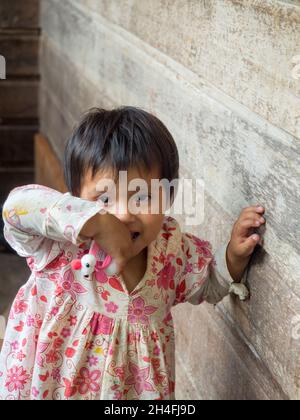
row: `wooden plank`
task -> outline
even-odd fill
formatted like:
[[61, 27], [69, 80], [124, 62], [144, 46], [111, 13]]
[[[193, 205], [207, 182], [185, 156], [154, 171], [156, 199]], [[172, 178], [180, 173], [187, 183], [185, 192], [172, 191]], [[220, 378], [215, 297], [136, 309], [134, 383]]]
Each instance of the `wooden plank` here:
[[1, 0], [0, 5], [0, 28], [35, 28], [39, 27], [40, 0]]
[[[154, 57], [158, 51], [169, 57], [189, 70], [202, 79], [224, 92], [275, 125], [300, 138], [300, 89], [298, 81], [292, 78], [292, 57], [299, 54], [299, 36], [300, 14], [299, 2], [292, 4], [270, 0], [186, 1], [176, 2], [160, 0], [151, 1], [143, 0], [98, 2], [93, 0], [81, 0], [77, 2], [49, 0], [43, 9], [42, 18], [44, 33], [65, 49], [68, 57], [88, 67], [87, 72], [97, 78], [96, 72], [107, 67], [105, 63], [99, 65], [98, 60], [101, 56], [106, 58], [112, 39], [102, 28], [106, 26], [119, 35], [121, 44], [126, 44], [125, 40], [135, 45], [135, 49], [143, 48]], [[84, 53], [84, 59], [78, 60], [78, 51]], [[89, 6], [98, 14], [98, 19], [90, 12]], [[96, 48], [86, 49], [87, 41]], [[114, 41], [112, 45], [113, 49], [119, 41]], [[100, 51], [97, 56], [93, 51]], [[74, 27], [79, 29], [74, 33]]]
[[39, 35], [27, 35], [23, 33], [19, 34], [15, 33], [8, 35], [0, 35], [0, 54], [6, 58], [6, 66], [7, 78], [14, 76], [38, 76], [39, 72], [38, 65], [39, 43]]
[[[126, 52], [120, 43], [112, 43], [103, 68], [99, 65], [97, 94], [95, 85], [90, 73], [81, 71], [65, 57], [60, 48], [45, 38], [42, 66], [43, 94], [41, 109], [43, 132], [47, 133], [58, 149], [62, 150], [66, 134], [84, 107], [93, 106], [96, 98], [99, 106], [107, 106], [105, 98], [111, 94], [116, 104], [128, 103], [152, 110], [164, 121], [175, 137], [189, 179], [203, 177], [208, 191], [205, 198], [207, 222], [203, 228], [202, 236], [211, 240], [215, 248], [229, 238], [229, 230], [243, 206], [262, 202], [267, 208], [268, 225], [265, 237], [265, 257], [261, 273], [254, 272], [253, 295], [249, 309], [238, 310], [238, 303], [227, 307], [228, 316], [234, 316], [235, 322], [252, 345], [258, 348], [259, 354], [274, 380], [282, 387], [284, 395], [297, 396], [297, 386], [294, 381], [294, 371], [298, 372], [297, 361], [297, 346], [291, 339], [289, 326], [293, 317], [299, 310], [299, 257], [297, 258], [299, 245], [297, 225], [297, 205], [295, 183], [299, 176], [298, 156], [294, 138], [263, 121], [228, 98], [204, 86], [197, 88], [186, 80], [185, 75], [169, 69], [130, 45], [126, 45]], [[280, 300], [280, 307], [289, 308], [283, 317], [275, 302]], [[273, 200], [281, 195], [283, 203], [291, 203], [288, 207]], [[193, 233], [200, 234], [199, 229], [194, 228]], [[190, 134], [186, 145], [186, 132]], [[62, 116], [61, 109], [67, 110]], [[286, 363], [287, 352], [290, 357]], [[56, 67], [50, 66], [55, 61]]]
[[[115, 103], [104, 90], [102, 84], [92, 84], [89, 79], [82, 77], [75, 66], [67, 60], [54, 48], [55, 46], [46, 39], [44, 39], [41, 46], [41, 76], [42, 82], [40, 86], [40, 112], [41, 132], [47, 137], [60, 160], [62, 159], [65, 144], [71, 133], [72, 129], [82, 114], [90, 108], [96, 106], [103, 106], [109, 108], [113, 108]], [[67, 72], [72, 68], [72, 75]], [[55, 68], [53, 68], [52, 62], [56, 63]], [[59, 110], [64, 108], [64, 113]], [[73, 94], [75, 88], [76, 95]]]
[[[285, 355], [289, 352], [289, 360], [295, 363], [297, 359], [297, 347], [290, 340], [290, 333], [289, 326], [293, 317], [297, 313], [299, 300], [295, 297], [292, 304], [291, 299], [292, 291], [282, 283], [283, 266], [277, 261], [277, 273], [273, 272], [274, 261], [278, 254], [264, 263], [262, 272], [258, 275], [257, 270], [253, 274], [252, 299], [248, 310], [244, 314], [237, 310], [237, 306], [228, 307], [229, 313], [235, 314], [235, 321], [246, 334], [251, 343], [255, 343], [265, 364], [270, 368], [271, 372], [281, 372], [284, 368], [286, 373], [281, 379], [287, 383], [286, 387], [293, 386], [291, 382], [292, 370], [286, 366]], [[57, 70], [57, 78], [52, 79], [53, 75], [43, 79], [50, 89], [43, 92], [43, 108], [41, 112], [44, 130], [59, 144], [63, 144], [65, 136], [61, 134], [66, 128], [71, 129], [71, 124], [66, 120], [61, 118], [60, 108], [64, 108], [68, 105], [73, 109], [71, 97], [69, 102], [68, 92], [72, 92], [76, 85], [79, 97], [82, 88], [80, 78], [75, 78], [75, 71], [69, 79], [69, 83], [65, 86], [59, 84], [60, 62], [56, 59], [57, 65], [54, 74]], [[210, 198], [206, 197], [206, 217], [214, 222], [207, 225], [209, 230], [203, 231], [202, 237], [213, 240], [214, 248], [228, 238], [229, 228], [233, 223], [233, 219], [228, 217], [219, 206], [215, 208], [208, 206]], [[195, 158], [201, 155], [201, 151], [195, 153], [193, 158], [191, 150], [187, 150], [186, 160], [189, 162], [190, 170], [195, 174], [199, 172]], [[280, 307], [290, 308], [283, 320], [280, 310], [273, 304], [276, 300], [272, 290], [276, 288], [281, 300]], [[88, 89], [84, 100], [89, 101], [94, 96], [89, 96]], [[292, 272], [284, 276], [290, 280], [295, 276]], [[57, 90], [52, 89], [55, 79], [59, 87]], [[215, 150], [216, 155], [221, 155], [223, 149]], [[191, 98], [191, 94], [187, 92], [183, 97]], [[295, 395], [296, 391], [292, 387], [291, 395]], [[189, 171], [187, 178], [194, 178]], [[209, 180], [209, 185], [213, 186], [213, 180]], [[177, 140], [184, 139], [184, 133]], [[213, 138], [209, 147], [213, 147]], [[79, 102], [78, 107], [82, 106], [83, 102]], [[251, 132], [246, 138], [251, 138]], [[199, 133], [198, 138], [204, 137]], [[192, 133], [191, 126], [188, 133]], [[276, 332], [273, 325], [277, 325]], [[106, 105], [100, 102], [99, 106]], [[79, 109], [74, 108], [77, 114]], [[210, 159], [213, 165], [215, 160]], [[45, 65], [49, 71], [50, 66]], [[199, 234], [198, 230], [193, 233]], [[215, 130], [219, 131], [216, 125]], [[260, 325], [259, 331], [257, 325]], [[268, 310], [264, 311], [267, 306]], [[287, 347], [282, 344], [286, 343]]]
[[3, 202], [7, 197], [9, 193], [13, 188], [27, 184], [30, 184], [34, 182], [34, 171], [32, 167], [5, 167], [1, 165], [0, 170], [0, 202]]
[[[184, 373], [180, 374], [187, 377], [186, 381], [177, 385], [179, 395], [188, 391], [180, 388], [191, 380], [193, 386], [189, 388], [190, 394], [188, 399], [233, 400], [288, 400], [289, 398], [274, 379], [262, 361], [251, 350], [238, 334], [234, 326], [230, 326], [213, 307], [206, 304], [195, 306], [184, 304], [174, 308], [173, 313], [176, 331], [176, 345], [177, 367], [184, 365]], [[189, 328], [186, 327], [185, 319], [189, 319]]]
[[[42, 68], [41, 128], [61, 155], [69, 131], [81, 112], [95, 105], [107, 107], [129, 103], [150, 110], [162, 119], [175, 137], [180, 152], [182, 172], [189, 178], [201, 178], [205, 183], [205, 222], [200, 226], [183, 228], [212, 242], [214, 248], [229, 239], [232, 226], [243, 207], [260, 202], [267, 208], [267, 225], [263, 252], [251, 271], [249, 283], [252, 294], [250, 301], [243, 303], [228, 298], [221, 304], [217, 315], [208, 307], [196, 308], [193, 320], [189, 316], [190, 312], [184, 307], [178, 317], [180, 353], [191, 383], [193, 397], [274, 399], [300, 398], [299, 343], [292, 338], [293, 317], [300, 312], [300, 293], [299, 178], [299, 86], [290, 76], [289, 58], [298, 47], [296, 26], [299, 22], [299, 9], [281, 2], [232, 0], [225, 2], [180, 2], [180, 8], [171, 2], [157, 0], [155, 14], [152, 2], [141, 1], [121, 2], [102, 2], [98, 9], [99, 15], [90, 12], [86, 5], [98, 7], [99, 3], [93, 0], [77, 2], [49, 0], [43, 14], [44, 34]], [[110, 9], [104, 20], [103, 8]], [[190, 328], [186, 328], [187, 317], [190, 321]]]
[[0, 118], [4, 119], [17, 118], [22, 119], [33, 118], [37, 118], [38, 114], [38, 88], [39, 82], [36, 80], [20, 80], [10, 81], [6, 80], [1, 82], [0, 89]]
[[33, 166], [34, 156], [33, 138], [35, 133], [39, 130], [37, 126], [16, 126], [0, 126], [0, 166], [12, 166], [21, 165], [25, 164]]
[[[110, 48], [110, 55], [104, 59], [100, 56], [97, 76], [98, 84], [88, 78], [89, 73], [76, 68], [52, 43], [48, 43], [45, 37], [43, 57], [41, 68], [43, 82], [42, 89], [51, 99], [54, 109], [50, 116], [47, 110], [48, 102], [43, 107], [42, 125], [51, 120], [51, 141], [61, 151], [66, 137], [60, 134], [61, 130], [69, 131], [81, 112], [94, 105], [110, 107], [114, 99], [115, 105], [130, 103], [156, 112], [164, 121], [176, 138], [182, 159], [188, 162], [191, 172], [203, 177], [210, 189], [210, 193], [228, 214], [248, 205], [250, 199], [263, 203], [269, 211], [268, 215], [270, 224], [266, 233], [266, 245], [268, 253], [277, 256], [280, 269], [285, 271], [285, 277], [290, 284], [297, 288], [297, 293], [300, 297], [300, 289], [295, 275], [299, 270], [297, 259], [291, 256], [300, 252], [300, 233], [297, 227], [297, 213], [299, 197], [298, 185], [300, 161], [295, 138], [269, 124], [234, 101], [205, 85], [199, 88], [188, 82], [183, 72], [170, 69], [153, 60], [142, 52], [127, 45], [126, 53], [119, 43]], [[189, 133], [189, 146], [186, 145], [186, 129]], [[226, 179], [226, 188], [220, 188], [224, 183]], [[286, 263], [286, 255], [290, 261], [290, 265]], [[113, 100], [106, 101], [110, 94]], [[274, 236], [281, 239], [274, 242]], [[51, 65], [52, 61], [56, 63], [55, 67]], [[289, 204], [282, 206], [280, 202]]]
[[39, 184], [44, 185], [62, 192], [68, 192], [64, 181], [63, 170], [60, 161], [57, 157], [48, 141], [44, 136], [40, 134], [36, 134], [35, 139], [35, 182]]
[[[255, 357], [260, 358], [273, 382], [282, 387], [283, 393], [294, 399], [298, 399], [300, 395], [300, 387], [295, 379], [300, 372], [299, 363], [300, 341], [292, 338], [293, 319], [300, 313], [300, 301], [297, 291], [293, 290], [292, 284], [288, 284], [288, 278], [285, 274], [283, 264], [278, 262], [278, 256], [267, 252], [265, 249], [260, 249], [252, 263], [248, 279], [251, 296], [249, 301], [242, 303], [237, 300], [226, 298], [219, 306], [226, 315], [233, 329], [238, 330], [241, 337], [250, 345]], [[204, 197], [206, 220], [210, 220], [199, 227], [194, 228], [184, 225], [184, 218], [178, 218], [184, 231], [191, 231], [200, 237], [211, 241], [214, 250], [222, 243], [229, 241], [231, 231], [235, 218], [225, 214], [223, 210], [207, 192]], [[193, 347], [190, 343], [194, 331], [199, 329], [198, 321], [195, 320], [195, 326], [191, 330], [187, 330], [184, 339], [187, 347]], [[186, 168], [181, 168], [181, 178], [193, 179], [193, 174]], [[195, 358], [199, 348], [195, 346], [190, 358]], [[298, 272], [293, 277], [298, 278]]]
[[[270, 273], [267, 282], [264, 273], [257, 277], [257, 272], [252, 273], [255, 281], [252, 300], [250, 308], [254, 308], [248, 313], [249, 323], [249, 328], [245, 329], [250, 340], [257, 346], [260, 341], [259, 350], [266, 362], [266, 366], [270, 366], [272, 372], [281, 369], [279, 363], [286, 365], [283, 359], [287, 353], [292, 354], [293, 347], [282, 347], [283, 342], [288, 344], [289, 331], [288, 326], [292, 316], [296, 314], [297, 306], [291, 305], [292, 310], [290, 315], [285, 317], [286, 324], [282, 322], [281, 313], [274, 307], [275, 313], [270, 316], [272, 312], [272, 308], [271, 304], [274, 300], [274, 296], [270, 302], [268, 298], [270, 294], [269, 288], [274, 284], [279, 285], [281, 282], [281, 276], [276, 275], [271, 271], [272, 261], [267, 269], [266, 265], [263, 269]], [[48, 66], [46, 60], [43, 80], [47, 89], [43, 92], [44, 104], [44, 111], [41, 112], [43, 123], [47, 127], [46, 132], [51, 133], [51, 137], [59, 142], [63, 142], [64, 136], [60, 135], [65, 126], [71, 127], [70, 121], [62, 120], [59, 116], [59, 111], [60, 107], [65, 108], [69, 103], [69, 111], [73, 111], [77, 115], [81, 108], [85, 102], [79, 101], [76, 108], [68, 92], [72, 92], [75, 86], [77, 86], [77, 97], [81, 97], [81, 93], [86, 92], [85, 99], [87, 102], [92, 100], [98, 94], [95, 92], [90, 96], [89, 92], [92, 91], [92, 84], [85, 90], [83, 80], [73, 72], [66, 85], [60, 80], [59, 75], [64, 67], [66, 73], [71, 74], [65, 69], [68, 69], [65, 61], [56, 57], [52, 56], [51, 62], [56, 62], [55, 68]], [[283, 391], [280, 391], [280, 387], [275, 379], [267, 368], [261, 372], [259, 368], [255, 380], [263, 381], [264, 377], [270, 377], [263, 386], [263, 389], [255, 388], [254, 385], [245, 392], [245, 387], [235, 387], [233, 382], [230, 388], [226, 391], [220, 387], [218, 389], [221, 395], [228, 397], [230, 392], [236, 392], [235, 398], [240, 397], [244, 392], [244, 396], [251, 398], [274, 398], [283, 399], [286, 397]], [[226, 237], [224, 230], [226, 225], [230, 226], [231, 220], [225, 224], [224, 217], [222, 209], [214, 210], [206, 207], [207, 218], [220, 221], [220, 226], [214, 225], [215, 230], [219, 233], [219, 240], [215, 243], [219, 243]], [[266, 306], [267, 302], [271, 303], [266, 312], [260, 313], [260, 323], [265, 327], [257, 333], [256, 325], [258, 321], [256, 316], [257, 310], [257, 304], [261, 309]], [[255, 383], [250, 370], [246, 375], [245, 371], [241, 376], [241, 381]], [[245, 328], [244, 324], [246, 315], [239, 313], [235, 320], [237, 325], [240, 325]], [[207, 231], [203, 233], [203, 237], [212, 237], [216, 233]], [[276, 337], [271, 332], [275, 330], [270, 325], [274, 323], [278, 325], [276, 333]], [[289, 292], [286, 290], [280, 292], [283, 300]], [[288, 371], [285, 380], [290, 381], [289, 377], [295, 373]], [[256, 287], [264, 281], [264, 288], [258, 288], [256, 293]], [[199, 326], [196, 322], [192, 331], [199, 330]], [[188, 158], [190, 163], [194, 160], [189, 152]], [[275, 355], [270, 358], [270, 348], [272, 348]], [[231, 357], [234, 363], [238, 363], [233, 353]], [[237, 313], [236, 305], [230, 312]], [[191, 359], [196, 358], [196, 354], [191, 353]], [[288, 304], [283, 302], [280, 304], [285, 308]], [[228, 347], [237, 345], [233, 343], [228, 343]], [[54, 91], [55, 85], [60, 87]], [[295, 349], [293, 350], [294, 357], [296, 357]], [[57, 124], [48, 123], [51, 120]], [[195, 173], [200, 169], [195, 167]], [[283, 350], [278, 359], [278, 353]], [[198, 398], [196, 394], [193, 394], [194, 398]], [[191, 97], [187, 92], [186, 97]], [[204, 201], [208, 204], [208, 198]], [[208, 351], [204, 347], [202, 351]], [[106, 105], [100, 102], [99, 105]], [[200, 348], [198, 344], [197, 352]], [[269, 353], [265, 354], [265, 350]], [[250, 335], [247, 333], [251, 331]], [[288, 297], [289, 305], [290, 301]], [[180, 390], [178, 392], [180, 396]]]

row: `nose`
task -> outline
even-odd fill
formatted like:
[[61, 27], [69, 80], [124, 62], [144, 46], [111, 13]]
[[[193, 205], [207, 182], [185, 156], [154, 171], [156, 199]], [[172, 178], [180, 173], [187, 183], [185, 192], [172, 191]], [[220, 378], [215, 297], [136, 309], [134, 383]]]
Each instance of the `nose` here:
[[122, 213], [119, 213], [115, 215], [119, 220], [125, 224], [135, 223], [136, 218], [137, 217], [128, 211], [126, 211], [122, 210]]
[[132, 214], [134, 213], [131, 213], [127, 203], [120, 201], [119, 200], [117, 211], [115, 215], [119, 220], [125, 224], [129, 224], [130, 223], [135, 222], [136, 218], [136, 215]]

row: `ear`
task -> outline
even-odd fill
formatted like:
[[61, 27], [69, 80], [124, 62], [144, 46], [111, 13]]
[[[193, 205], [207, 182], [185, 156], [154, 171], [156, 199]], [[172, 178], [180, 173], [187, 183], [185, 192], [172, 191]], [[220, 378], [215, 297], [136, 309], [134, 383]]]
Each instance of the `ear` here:
[[71, 266], [73, 270], [78, 270], [82, 268], [81, 260], [77, 259], [71, 261]]
[[103, 270], [108, 267], [111, 263], [112, 261], [112, 257], [108, 255], [107, 255], [104, 260], [101, 267]]

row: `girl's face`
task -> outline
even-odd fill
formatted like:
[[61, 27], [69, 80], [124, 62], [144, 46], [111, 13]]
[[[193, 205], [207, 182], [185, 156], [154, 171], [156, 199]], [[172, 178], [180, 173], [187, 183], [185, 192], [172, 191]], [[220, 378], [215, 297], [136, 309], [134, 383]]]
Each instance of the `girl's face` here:
[[[151, 191], [151, 179], [160, 179], [160, 174], [158, 168], [154, 168], [150, 171], [139, 171], [138, 168], [131, 168], [127, 170], [127, 182], [123, 183], [126, 189], [125, 194], [118, 182], [115, 186], [115, 192], [102, 187], [104, 179], [109, 179], [113, 181], [111, 173], [107, 171], [99, 171], [92, 179], [91, 170], [88, 170], [83, 180], [81, 190], [80, 197], [92, 201], [100, 201], [104, 208], [110, 213], [116, 216], [121, 222], [125, 224], [132, 234], [132, 241], [138, 241], [138, 249], [142, 250], [155, 240], [162, 227], [164, 216], [162, 205], [164, 191], [161, 187], [157, 192], [154, 188]], [[137, 179], [143, 180], [144, 188], [132, 191], [127, 190], [130, 182]], [[151, 203], [156, 205], [158, 214], [151, 214]], [[142, 211], [130, 211], [132, 205]]]

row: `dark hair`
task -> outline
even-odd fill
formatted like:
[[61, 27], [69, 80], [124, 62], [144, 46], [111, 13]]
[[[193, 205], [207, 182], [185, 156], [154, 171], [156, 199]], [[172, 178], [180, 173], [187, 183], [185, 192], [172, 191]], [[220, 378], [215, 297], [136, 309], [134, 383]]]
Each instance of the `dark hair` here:
[[[145, 168], [149, 170], [157, 164], [160, 170], [160, 179], [167, 179], [171, 181], [179, 178], [179, 159], [177, 147], [172, 136], [164, 124], [155, 116], [139, 108], [128, 106], [110, 110], [93, 108], [85, 114], [73, 132], [66, 145], [64, 156], [64, 176], [69, 191], [75, 196], [80, 196], [81, 183], [86, 171], [91, 168], [93, 178], [99, 169], [108, 169], [113, 171], [113, 175], [116, 181], [120, 170], [127, 170], [131, 167]], [[170, 197], [173, 198], [173, 190]]]

